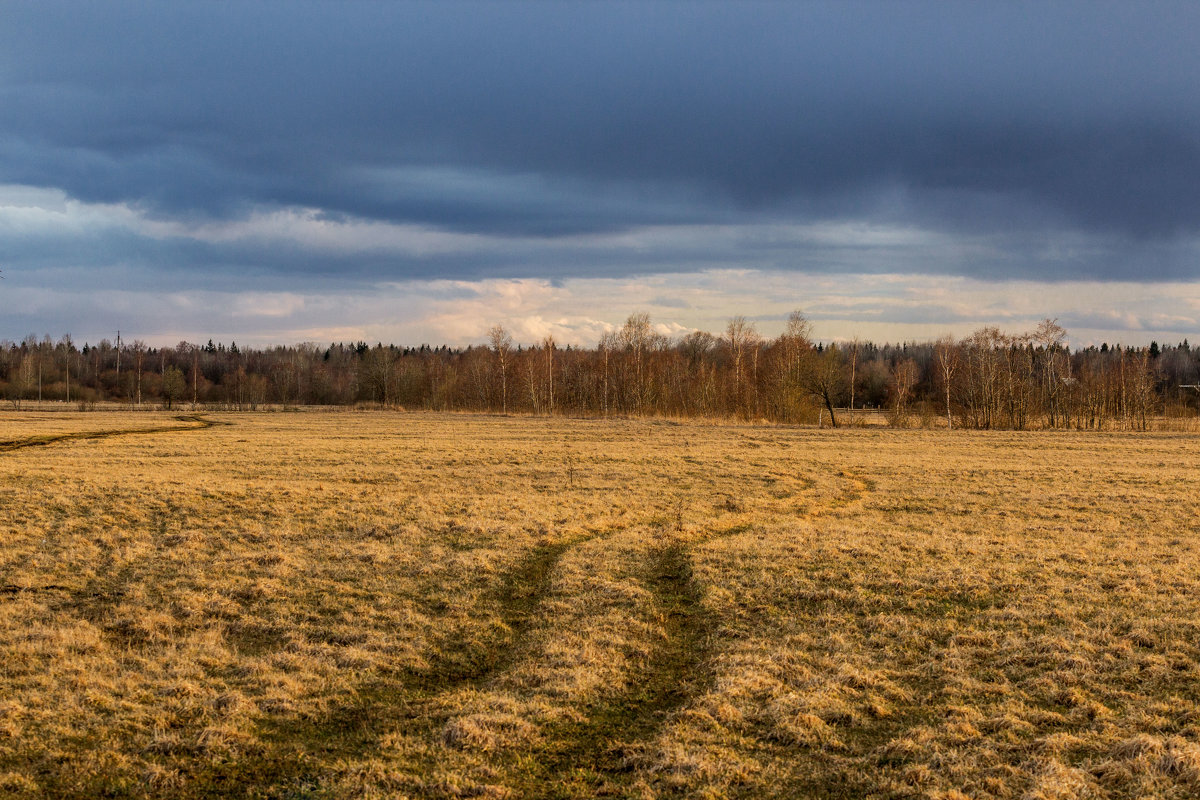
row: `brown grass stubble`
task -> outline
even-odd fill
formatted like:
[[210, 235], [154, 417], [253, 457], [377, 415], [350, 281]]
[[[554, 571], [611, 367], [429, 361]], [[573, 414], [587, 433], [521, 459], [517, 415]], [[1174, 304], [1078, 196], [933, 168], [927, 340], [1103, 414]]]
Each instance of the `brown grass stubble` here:
[[[233, 762], [230, 774], [234, 782], [242, 780], [246, 774], [263, 774], [273, 783], [339, 792], [328, 786], [329, 776], [340, 769], [352, 783], [364, 769], [370, 772], [375, 765], [361, 762], [385, 739], [417, 738], [419, 749], [447, 738], [435, 706], [450, 694], [478, 691], [516, 659], [528, 628], [548, 590], [550, 577], [558, 561], [568, 548], [601, 536], [607, 531], [591, 528], [556, 537], [541, 520], [535, 520], [531, 531], [538, 536], [533, 546], [507, 569], [499, 573], [476, 599], [476, 620], [464, 630], [455, 628], [428, 652], [426, 662], [418, 668], [395, 671], [388, 670], [353, 689], [349, 702], [335, 704], [320, 715], [265, 725], [264, 740], [271, 745], [267, 758], [276, 760], [265, 769], [257, 760]], [[441, 784], [416, 775], [399, 779], [404, 784], [437, 791]], [[432, 763], [420, 771], [423, 776], [438, 772]], [[420, 752], [414, 756], [417, 761], [428, 760], [428, 755]], [[556, 524], [569, 523], [568, 517], [558, 517]], [[339, 791], [355, 792], [343, 783]], [[449, 604], [439, 603], [444, 611]]]
[[[526, 660], [544, 673], [525, 683], [496, 671], [470, 677], [470, 698], [455, 710], [453, 687], [436, 699], [453, 708], [449, 722], [443, 728], [443, 742], [454, 748], [485, 754], [486, 760], [473, 765], [485, 782], [498, 761], [509, 763], [510, 785], [526, 796], [584, 797], [619, 792], [629, 783], [637, 751], [658, 732], [667, 718], [705, 688], [713, 677], [706, 664], [715, 624], [703, 607], [703, 588], [691, 578], [690, 549], [752, 528], [768, 506], [789, 516], [799, 510], [809, 517], [858, 502], [869, 483], [841, 473], [846, 484], [821, 502], [803, 501], [796, 489], [812, 489], [817, 480], [771, 469], [768, 463], [755, 464], [765, 471], [756, 478], [774, 489], [771, 501], [745, 497], [743, 486], [731, 494], [721, 480], [721, 470], [688, 470], [685, 465], [675, 465], [675, 500], [668, 505], [666, 519], [654, 519], [652, 529], [635, 531], [638, 559], [649, 565], [633, 576], [649, 589], [651, 630], [655, 641], [633, 653], [606, 654], [606, 661], [634, 661], [628, 675], [611, 675], [606, 693], [575, 683], [563, 694], [576, 706], [573, 714], [546, 715], [529, 698], [547, 690], [546, 662], [554, 662], [554, 655], [533, 647]], [[417, 781], [411, 788], [432, 794], [506, 793], [508, 788], [483, 782], [465, 787], [455, 779]], [[708, 518], [705, 524], [684, 526], [683, 497], [699, 492]], [[490, 682], [517, 686], [525, 702], [484, 691]], [[571, 647], [586, 652], [596, 646], [584, 636]], [[638, 612], [624, 607], [620, 623], [625, 624]], [[591, 588], [576, 595], [587, 599], [605, 593]], [[426, 720], [441, 716], [428, 710], [412, 716]], [[543, 597], [540, 591], [527, 595], [535, 604]], [[430, 775], [438, 774], [438, 765], [430, 764]], [[466, 681], [440, 681], [439, 686]], [[754, 507], [749, 513], [742, 501]]]
[[[750, 513], [720, 479], [721, 471], [688, 470], [685, 466], [675, 472], [675, 498], [646, 525], [627, 531], [624, 547], [636, 555], [637, 567], [626, 567], [616, 594], [641, 594], [641, 612], [654, 641], [606, 648], [584, 634], [566, 647], [554, 640], [549, 647], [524, 642], [528, 621], [548, 599], [550, 573], [567, 550], [592, 543], [608, 548], [621, 538], [621, 530], [587, 534], [572, 541], [540, 545], [501, 582], [498, 600], [509, 638], [493, 642], [463, 659], [469, 648], [447, 648], [429, 672], [363, 691], [355, 704], [293, 736], [297, 742], [326, 738], [317, 731], [335, 729], [353, 731], [339, 752], [348, 757], [362, 750], [367, 739], [379, 740], [381, 722], [399, 715], [405, 722], [388, 737], [392, 745], [416, 732], [427, 736], [441, 725], [441, 744], [485, 758], [472, 764], [481, 781], [493, 776], [496, 762], [508, 762], [511, 784], [524, 796], [583, 796], [618, 791], [629, 778], [632, 753], [712, 678], [704, 663], [713, 633], [711, 619], [702, 606], [703, 589], [691, 579], [690, 548], [750, 528], [761, 507]], [[422, 751], [427, 766], [422, 777], [398, 781], [406, 789], [430, 794], [507, 793], [507, 787], [479, 783], [466, 785], [454, 774], [439, 778], [448, 754], [439, 750], [434, 757]], [[552, 665], [569, 649], [573, 657], [600, 649], [604, 664], [588, 664], [596, 674], [608, 671], [608, 680], [556, 682]], [[776, 487], [774, 505], [796, 503], [795, 487], [810, 489], [817, 481], [779, 472], [762, 480]], [[703, 506], [716, 499], [707, 524], [684, 528], [685, 497], [700, 491]], [[804, 511], [811, 516], [856, 500], [867, 484], [854, 478], [849, 490]], [[613, 593], [614, 583], [573, 592], [587, 614], [598, 616], [594, 598]], [[607, 632], [635, 621], [640, 611], [627, 598], [613, 605], [620, 615]], [[524, 649], [525, 674], [506, 675]], [[612, 570], [599, 560], [589, 565], [594, 574]], [[612, 668], [626, 661], [635, 662], [624, 676]], [[552, 637], [561, 641], [563, 619], [556, 619]], [[557, 695], [558, 707], [546, 697]]]
[[[30, 613], [34, 636], [7, 636], [9, 701], [0, 720], [1, 783], [18, 795], [40, 780], [43, 789], [193, 795], [211, 787], [194, 765], [229, 771], [246, 794], [502, 794], [583, 795], [598, 788], [622, 794], [949, 796], [961, 789], [973, 796], [1186, 796], [1194, 787], [1194, 615], [1186, 600], [1194, 575], [1194, 442], [1187, 438], [889, 433], [847, 436], [725, 427], [506, 421], [491, 442], [454, 443], [494, 433], [496, 422], [422, 417], [403, 441], [374, 441], [385, 429], [348, 416], [344, 432], [327, 444], [307, 441], [294, 427], [248, 417], [241, 449], [231, 429], [218, 431], [231, 454], [198, 453], [186, 473], [247, 479], [251, 456], [272, 492], [211, 485], [215, 506], [169, 491], [85, 495], [73, 508], [43, 485], [28, 496], [49, 500], [36, 509], [8, 497], [23, 511], [16, 523], [64, 546], [24, 571], [23, 584], [115, 558], [127, 585], [97, 643], [94, 622]], [[441, 654], [504, 640], [510, 658], [483, 679], [414, 695], [414, 720], [396, 721], [374, 749], [322, 748], [329, 727], [301, 723], [300, 737], [272, 739], [274, 726], [331, 719], [390, 671], [433, 674]], [[563, 551], [530, 605], [537, 613], [507, 639], [502, 586], [525, 556], [570, 540], [572, 517], [593, 521], [586, 534], [609, 533]], [[59, 726], [38, 721], [19, 662], [33, 655], [50, 668], [42, 693], [82, 680], [91, 705], [108, 709], [68, 708]], [[216, 542], [242, 557], [218, 581], [188, 580], [187, 563], [221, 561]], [[307, 773], [255, 771], [298, 742], [313, 750]], [[642, 679], [684, 673], [682, 693], [649, 690], [642, 706], [628, 702]], [[152, 559], [142, 538], [113, 535], [117, 516], [169, 543]], [[446, 479], [475, 493], [448, 504], [427, 499]], [[105, 468], [153, 485], [160, 472], [139, 473], [106, 451]], [[402, 481], [388, 484], [382, 450], [403, 450]], [[115, 518], [82, 532], [73, 512], [85, 507]], [[210, 590], [249, 577], [235, 609]], [[178, 463], [188, 454], [165, 444], [138, 455]], [[112, 649], [138, 681], [113, 679]], [[847, 469], [883, 484], [879, 492], [849, 503], [867, 484]], [[153, 567], [169, 613], [145, 589]], [[69, 764], [70, 778], [37, 769], [59, 758]], [[348, 490], [346, 480], [374, 480], [381, 493]], [[373, 589], [371, 564], [392, 577], [384, 592]], [[45, 464], [40, 483], [62, 482], [64, 470]], [[579, 476], [569, 498], [555, 484], [572, 471]], [[87, 531], [102, 550], [73, 552]], [[237, 575], [246, 558], [271, 575]], [[210, 523], [204, 533], [186, 530], [193, 515]], [[806, 476], [790, 488], [773, 472]], [[384, 504], [401, 483], [407, 499]], [[392, 624], [412, 635], [388, 641]], [[805, 521], [796, 511], [830, 510]], [[285, 466], [301, 454], [306, 470]], [[400, 551], [417, 558], [388, 563]]]
[[[5, 452], [60, 443], [193, 430], [201, 430], [225, 423], [216, 422], [196, 414], [179, 414], [172, 418], [188, 425], [156, 425], [143, 423], [140, 427], [124, 427], [95, 430], [61, 430], [0, 440], [0, 452]], [[115, 560], [112, 553], [104, 553], [98, 572], [105, 579], [92, 579], [81, 591], [73, 592], [65, 585], [49, 583], [38, 586], [24, 586], [8, 583], [0, 585], [0, 593], [10, 595], [28, 591], [47, 592], [68, 592], [71, 596], [67, 603], [77, 613], [97, 623], [102, 622], [114, 600], [114, 596], [106, 585], [123, 583], [119, 575], [114, 578]], [[165, 531], [165, 518], [159, 517], [156, 523], [160, 532]], [[73, 415], [67, 424], [77, 423], [85, 418]], [[129, 420], [122, 419], [120, 424], [129, 425]]]
[[[205, 729], [210, 744], [221, 739], [222, 732], [238, 742], [227, 750], [236, 757], [206, 761], [193, 758], [170, 769], [148, 769], [149, 782], [183, 791], [200, 789], [203, 783], [220, 788], [230, 777], [243, 783], [257, 779], [282, 780], [288, 785], [302, 786], [329, 766], [290, 745], [301, 744], [327, 756], [346, 757], [369, 739], [362, 734], [380, 726], [366, 721], [388, 717], [380, 712], [381, 700], [396, 693], [386, 680], [376, 680], [350, 691], [351, 703], [333, 702], [298, 722], [287, 719], [260, 724], [261, 736], [246, 737], [246, 731]], [[138, 524], [151, 534], [146, 541], [103, 546], [93, 555], [88, 580], [57, 608], [60, 612], [70, 610], [100, 629], [111, 648], [141, 649], [163, 644], [167, 631], [155, 630], [155, 621], [171, 628], [170, 621], [133, 615], [122, 605], [126, 600], [143, 601], [144, 585], [131, 594], [128, 584], [138, 584], [138, 570], [172, 562], [170, 548], [181, 543], [192, 543], [196, 536], [170, 531], [169, 521], [188, 514], [186, 508], [169, 504], [149, 509]], [[687, 605], [685, 609], [672, 608], [666, 616], [667, 640], [677, 640], [674, 629], [683, 630], [685, 641], [698, 640], [694, 590], [688, 587], [680, 547], [662, 547], [655, 568], [654, 592], [661, 606]], [[427, 692], [431, 684], [443, 689], [458, 683], [480, 684], [507, 659], [494, 659], [494, 653], [506, 651], [505, 643], [490, 641], [475, 650], [493, 653], [493, 669], [457, 668], [442, 661], [408, 671], [407, 691]], [[226, 645], [232, 644], [236, 652], [255, 655], [290, 642], [277, 627], [244, 620], [227, 608], [222, 610], [229, 620], [220, 632]], [[543, 581], [566, 544], [540, 544], [525, 563], [514, 568], [507, 583], [511, 595], [533, 582], [534, 590], [518, 615], [527, 615], [542, 594], [536, 585]], [[167, 756], [190, 754], [177, 735], [161, 730], [147, 748], [148, 753]], [[656, 711], [642, 716], [657, 716], [669, 705], [654, 695], [679, 696], [674, 681], [659, 681], [660, 686], [642, 706]], [[695, 664], [699, 648], [674, 646], [660, 649], [670, 652], [667, 663]], [[504, 610], [522, 605], [499, 598], [501, 625], [520, 635], [520, 623]], [[226, 522], [246, 521], [234, 502], [225, 515]], [[442, 649], [443, 659], [458, 658], [462, 647]], [[276, 555], [260, 555], [255, 562], [270, 565], [281, 559]], [[217, 703], [228, 706], [244, 705], [227, 696]], [[134, 507], [140, 503], [126, 497], [116, 505]], [[218, 764], [215, 768], [196, 771], [197, 763]], [[109, 777], [102, 768], [95, 777], [101, 783]], [[87, 792], [95, 785], [85, 781], [77, 785]], [[95, 496], [84, 501], [77, 509], [94, 504]], [[254, 593], [242, 587], [243, 602]], [[261, 537], [250, 536], [248, 543], [261, 543]], [[609, 703], [608, 715], [621, 706]], [[51, 584], [44, 584], [39, 591], [52, 591]], [[296, 765], [307, 758], [309, 763], [299, 770]], [[532, 581], [531, 569], [542, 576]], [[69, 787], [62, 783], [56, 787], [65, 792]], [[652, 664], [651, 673], [664, 671]], [[673, 674], [687, 671], [675, 666]]]
[[[686, 786], [753, 787], [751, 794], [782, 796], [972, 797], [1191, 796], [1198, 790], [1195, 615], [1196, 536], [1196, 442], [1192, 437], [982, 436], [952, 439], [923, 464], [912, 458], [913, 437], [901, 433], [846, 440], [843, 463], [872, 464], [883, 486], [857, 514], [832, 516], [810, 535], [767, 537], [752, 543], [727, 542], [697, 574], [735, 586], [709, 599], [751, 613], [729, 638], [740, 645], [720, 655], [716, 688], [667, 731], [651, 764]], [[740, 774], [713, 757], [732, 729], [750, 733], [750, 744], [732, 752], [747, 769]], [[753, 581], [746, 562], [761, 559], [769, 565]]]
[[[772, 500], [724, 495], [708, 514], [710, 518], [658, 549], [646, 577], [654, 596], [662, 633], [661, 640], [628, 689], [589, 709], [585, 719], [555, 731], [555, 738], [524, 766], [523, 794], [559, 797], [584, 797], [622, 793], [621, 783], [634, 774], [633, 785], [623, 789], [643, 794], [688, 788], [681, 784], [662, 781], [653, 759], [645, 756], [668, 723], [710, 689], [717, 676], [711, 665], [720, 619], [705, 607], [706, 587], [694, 576], [694, 551], [756, 529], [766, 513], [809, 520], [860, 503], [872, 484], [845, 472], [836, 473], [846, 484], [817, 503], [801, 494], [817, 485], [815, 478], [776, 471], [770, 463], [760, 461], [751, 465], [760, 470], [759, 479], [774, 487]], [[710, 500], [721, 494], [712, 485], [699, 493]], [[722, 761], [720, 750], [703, 755], [706, 761]], [[694, 492], [704, 481], [694, 474], [688, 488]], [[650, 767], [646, 776], [635, 777], [638, 766]], [[684, 533], [677, 516], [676, 533]], [[747, 515], [746, 504], [756, 507]]]
[[174, 416], [175, 421], [194, 424], [187, 426], [160, 426], [127, 427], [85, 431], [73, 430], [43, 433], [34, 435], [24, 435], [16, 438], [0, 439], [0, 452], [4, 452], [31, 447], [43, 446], [59, 442], [101, 439], [123, 436], [160, 433], [191, 429], [205, 429], [218, 423], [196, 414], [182, 414]]

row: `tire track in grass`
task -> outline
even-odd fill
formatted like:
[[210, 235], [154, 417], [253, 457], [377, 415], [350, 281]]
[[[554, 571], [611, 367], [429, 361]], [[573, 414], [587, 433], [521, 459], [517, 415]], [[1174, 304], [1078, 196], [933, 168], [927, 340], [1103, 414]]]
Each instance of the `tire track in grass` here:
[[51, 434], [0, 441], [0, 452], [7, 452], [25, 448], [44, 446], [63, 441], [90, 440], [144, 434], [151, 434], [205, 429], [220, 425], [232, 425], [228, 422], [210, 420], [198, 414], [174, 416], [177, 421], [195, 423], [185, 426], [159, 426], [147, 428], [122, 429], [76, 432], [61, 434]]
[[[664, 630], [663, 641], [640, 674], [630, 681], [631, 688], [618, 697], [591, 708], [583, 721], [560, 726], [539, 749], [539, 755], [525, 766], [524, 781], [517, 790], [524, 795], [551, 798], [578, 798], [619, 793], [636, 773], [630, 757], [653, 741], [673, 714], [710, 689], [718, 675], [706, 665], [712, 658], [717, 619], [703, 604], [704, 589], [694, 578], [692, 552], [697, 548], [753, 529], [754, 523], [735, 524], [688, 543], [672, 543], [657, 553], [647, 577]], [[874, 489], [874, 482], [844, 470], [834, 473], [849, 482], [851, 487], [818, 507], [806, 509], [805, 516], [812, 519], [860, 505]], [[811, 488], [816, 482], [798, 476], [801, 488]]]
[[104, 545], [96, 574], [90, 578], [81, 589], [69, 592], [60, 605], [61, 610], [70, 612], [96, 626], [111, 646], [119, 650], [142, 647], [151, 644], [144, 629], [140, 627], [136, 617], [115, 618], [115, 612], [134, 584], [138, 582], [139, 573], [148, 562], [153, 562], [161, 553], [170, 514], [165, 510], [155, 510], [151, 515], [153, 533], [144, 547], [134, 555], [118, 556], [119, 551], [127, 551], [132, 545], [126, 544], [120, 548], [111, 544]]
[[615, 784], [631, 772], [628, 762], [631, 749], [653, 737], [671, 714], [707, 688], [715, 676], [702, 668], [709, 655], [714, 621], [702, 605], [702, 590], [693, 579], [691, 562], [685, 545], [673, 542], [655, 555], [647, 578], [664, 631], [663, 643], [653, 651], [648, 664], [630, 683], [630, 688], [618, 697], [590, 708], [585, 720], [560, 726], [543, 744], [534, 763], [526, 764], [519, 795], [553, 798], [589, 797], [617, 792]]
[[490, 598], [507, 633], [480, 646], [461, 644], [438, 657], [426, 670], [400, 669], [357, 687], [351, 700], [319, 716], [289, 720], [259, 720], [260, 747], [245, 758], [202, 769], [192, 777], [196, 795], [203, 797], [225, 797], [250, 787], [261, 797], [324, 796], [328, 791], [322, 781], [335, 763], [348, 763], [376, 749], [381, 739], [398, 728], [432, 737], [441, 721], [425, 712], [427, 704], [439, 696], [467, 687], [484, 685], [515, 662], [525, 644], [531, 624], [550, 589], [553, 571], [564, 554], [571, 548], [605, 534], [597, 533], [560, 542], [540, 544], [505, 574]]
[[450, 647], [451, 655], [413, 681], [414, 687], [429, 693], [455, 690], [464, 686], [483, 684], [512, 665], [521, 646], [525, 641], [536, 611], [550, 591], [553, 570], [567, 550], [596, 537], [588, 536], [557, 543], [540, 545], [505, 575], [495, 595], [500, 620], [509, 634], [501, 640], [480, 648], [464, 643]]
[[[867, 713], [839, 733], [842, 742], [832, 756], [813, 746], [788, 746], [777, 743], [763, 743], [776, 762], [790, 763], [792, 770], [780, 778], [770, 797], [796, 797], [861, 798], [879, 790], [873, 778], [878, 772], [863, 773], [863, 763], [869, 764], [877, 771], [891, 768], [898, 759], [884, 750], [885, 746], [897, 735], [929, 720], [932, 712], [924, 701], [937, 689], [930, 680], [903, 680], [903, 688], [911, 693], [911, 699], [895, 702], [895, 708], [884, 715]], [[812, 521], [861, 507], [877, 489], [877, 482], [848, 470], [835, 470], [836, 475], [849, 481], [850, 488], [821, 506], [806, 511], [804, 515]], [[822, 762], [820, 770], [805, 770], [803, 764], [816, 758]], [[841, 762], [831, 766], [833, 760]]]
[[[239, 787], [253, 787], [257, 797], [322, 797], [336, 791], [323, 780], [337, 764], [348, 764], [377, 748], [382, 737], [399, 729], [430, 741], [437, 738], [442, 723], [439, 715], [428, 713], [429, 703], [450, 692], [485, 685], [521, 658], [536, 613], [549, 593], [554, 569], [568, 549], [605, 534], [597, 533], [563, 542], [538, 545], [503, 577], [491, 598], [506, 634], [483, 645], [452, 647], [425, 670], [398, 670], [357, 688], [352, 700], [316, 717], [287, 720], [260, 720], [260, 745], [242, 759], [210, 767], [193, 777], [192, 785], [199, 797], [227, 796]], [[645, 577], [663, 627], [663, 639], [624, 694], [585, 710], [586, 718], [551, 729], [535, 757], [521, 760], [522, 794], [540, 797], [585, 797], [614, 790], [631, 777], [630, 754], [654, 739], [672, 714], [709, 689], [717, 675], [704, 666], [711, 658], [716, 619], [703, 605], [703, 588], [694, 580], [691, 549], [752, 529], [751, 523], [733, 524], [690, 543], [671, 542], [655, 554]], [[826, 503], [831, 511], [861, 501], [872, 484], [842, 473], [854, 486]], [[827, 511], [824, 507], [806, 512], [811, 518]]]

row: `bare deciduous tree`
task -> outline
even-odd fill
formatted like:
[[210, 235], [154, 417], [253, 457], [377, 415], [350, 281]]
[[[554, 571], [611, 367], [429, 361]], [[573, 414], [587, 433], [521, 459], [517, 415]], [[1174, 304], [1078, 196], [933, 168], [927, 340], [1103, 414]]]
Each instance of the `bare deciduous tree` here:
[[729, 351], [733, 370], [732, 407], [736, 414], [746, 412], [745, 389], [745, 364], [750, 347], [757, 347], [758, 335], [753, 324], [749, 323], [741, 316], [736, 316], [729, 321], [722, 342]]
[[546, 369], [548, 389], [547, 400], [547, 413], [553, 416], [554, 410], [554, 357], [556, 344], [552, 335], [547, 335], [544, 339], [542, 344], [546, 354]]
[[500, 386], [502, 413], [506, 415], [508, 410], [507, 401], [508, 360], [512, 345], [511, 335], [498, 323], [489, 330], [489, 341], [496, 358], [496, 363]]
[[1039, 360], [1041, 384], [1043, 403], [1048, 414], [1050, 427], [1056, 427], [1060, 413], [1061, 397], [1068, 375], [1069, 356], [1064, 345], [1067, 337], [1067, 331], [1055, 321], [1047, 318], [1042, 321], [1030, 336], [1036, 349], [1035, 355]]
[[908, 409], [913, 389], [917, 382], [919, 375], [917, 363], [911, 358], [907, 358], [894, 365], [891, 372], [890, 381], [892, 408], [892, 424], [897, 427], [903, 427], [907, 426]]
[[662, 344], [662, 337], [656, 334], [651, 324], [649, 315], [644, 312], [638, 312], [630, 315], [619, 333], [619, 342], [632, 362], [630, 370], [631, 374], [626, 382], [630, 384], [632, 409], [637, 413], [646, 413], [649, 407], [650, 387], [648, 376], [648, 359], [650, 352]]
[[853, 425], [856, 405], [856, 400], [855, 396], [857, 384], [857, 368], [860, 343], [858, 336], [855, 336], [851, 342], [849, 348], [849, 379], [848, 383], [849, 389], [849, 406], [851, 418], [851, 425]]
[[836, 346], [831, 344], [822, 351], [810, 357], [808, 366], [804, 371], [804, 384], [808, 392], [824, 405], [829, 414], [831, 427], [838, 427], [835, 406], [842, 397], [845, 386], [845, 374], [839, 351]]
[[182, 397], [186, 386], [186, 382], [183, 373], [178, 367], [171, 365], [163, 373], [161, 390], [164, 402], [167, 409], [173, 408], [174, 403]]
[[958, 367], [959, 359], [959, 349], [950, 336], [946, 336], [939, 339], [934, 345], [934, 354], [938, 376], [944, 392], [945, 407], [948, 430], [953, 428], [951, 394], [954, 377]]

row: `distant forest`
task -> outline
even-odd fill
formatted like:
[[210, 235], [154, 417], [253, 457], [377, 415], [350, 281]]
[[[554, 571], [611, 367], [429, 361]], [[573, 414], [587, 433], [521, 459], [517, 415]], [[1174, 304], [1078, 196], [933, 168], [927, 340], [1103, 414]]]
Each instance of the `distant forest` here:
[[592, 348], [561, 347], [550, 337], [531, 346], [517, 345], [500, 325], [491, 329], [487, 345], [462, 348], [354, 343], [306, 344], [258, 349], [182, 342], [173, 348], [152, 348], [139, 341], [77, 346], [69, 336], [0, 343], [0, 395], [16, 409], [31, 401], [66, 401], [86, 410], [98, 402], [123, 402], [135, 407], [200, 407], [242, 410], [309, 405], [361, 406], [581, 416], [644, 415], [735, 418], [793, 423], [845, 424], [848, 409], [882, 409], [895, 426], [919, 424], [983, 429], [1104, 428], [1146, 429], [1155, 416], [1196, 416], [1200, 401], [1200, 353], [1187, 344], [1068, 349], [1066, 331], [1050, 319], [1026, 333], [1012, 334], [987, 326], [960, 340], [880, 345], [865, 340], [826, 345], [812, 341], [809, 322], [797, 311], [779, 338], [764, 338], [742, 317], [733, 318], [720, 335], [697, 331], [673, 340], [656, 332], [647, 314], [635, 314]]

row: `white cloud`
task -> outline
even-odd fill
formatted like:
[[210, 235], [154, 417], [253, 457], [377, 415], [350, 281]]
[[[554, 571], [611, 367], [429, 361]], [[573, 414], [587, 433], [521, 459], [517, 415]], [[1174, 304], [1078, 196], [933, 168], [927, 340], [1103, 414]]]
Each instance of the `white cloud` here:
[[[93, 292], [14, 287], [6, 299], [33, 318], [53, 323], [22, 326], [54, 335], [70, 331], [79, 342], [113, 336], [119, 326], [127, 336], [159, 344], [213, 339], [259, 345], [308, 341], [354, 341], [464, 345], [482, 343], [491, 325], [503, 324], [520, 344], [535, 344], [551, 334], [559, 344], [593, 346], [603, 333], [618, 328], [632, 312], [650, 309], [649, 298], [679, 301], [653, 307], [652, 321], [660, 332], [676, 337], [696, 328], [719, 333], [733, 315], [744, 315], [767, 338], [780, 334], [790, 311], [800, 308], [813, 322], [815, 335], [827, 341], [858, 337], [877, 341], [928, 340], [946, 334], [962, 336], [987, 323], [1014, 332], [1032, 329], [1044, 317], [1057, 317], [1067, 327], [1074, 345], [1120, 341], [1127, 343], [1200, 338], [1200, 315], [1192, 298], [1200, 295], [1200, 284], [1153, 285], [1093, 282], [997, 284], [961, 278], [949, 281], [926, 275], [848, 275], [836, 280], [796, 273], [735, 271], [650, 275], [640, 279], [573, 279], [554, 284], [539, 280], [434, 281], [381, 284], [369, 292], [315, 293], [302, 291], [258, 292], [106, 290], [97, 296]], [[18, 329], [10, 335], [15, 339], [30, 331]]]
[[86, 203], [71, 198], [61, 190], [10, 184], [0, 184], [0, 230], [11, 235], [76, 235], [98, 230], [110, 230], [115, 228], [132, 229], [140, 224], [141, 216], [125, 205]]
[[[963, 335], [986, 323], [1014, 331], [1030, 329], [1044, 316], [1063, 320], [1077, 344], [1200, 338], [1200, 283], [1008, 280], [1000, 282], [929, 273], [929, 259], [994, 249], [990, 240], [866, 222], [672, 226], [648, 226], [619, 232], [541, 238], [459, 234], [422, 226], [326, 216], [313, 209], [294, 208], [255, 212], [241, 219], [198, 222], [156, 220], [127, 205], [82, 203], [57, 190], [0, 184], [0, 235], [41, 237], [71, 243], [76, 235], [115, 230], [153, 239], [191, 240], [213, 244], [253, 241], [268, 249], [291, 245], [310, 253], [465, 256], [474, 253], [530, 260], [529, 273], [559, 272], [544, 265], [563, 259], [578, 264], [668, 260], [638, 276], [454, 280], [390, 280], [345, 282], [332, 292], [312, 288], [300, 274], [268, 273], [265, 285], [243, 292], [227, 270], [203, 289], [184, 289], [173, 277], [185, 267], [203, 275], [203, 266], [179, 265], [155, 274], [124, 263], [90, 265], [88, 247], [76, 247], [78, 261], [26, 268], [4, 264], [2, 337], [71, 332], [81, 341], [113, 336], [117, 328], [158, 344], [213, 338], [253, 344], [345, 340], [464, 345], [483, 341], [491, 325], [504, 324], [519, 342], [534, 343], [549, 335], [562, 344], [590, 346], [636, 311], [649, 311], [660, 332], [674, 336], [696, 329], [721, 332], [730, 316], [745, 315], [766, 336], [777, 336], [792, 309], [804, 310], [820, 338], [892, 341]], [[1065, 233], [1046, 246], [1057, 259], [1085, 258], [1089, 244]], [[821, 264], [768, 268], [797, 252], [807, 253]], [[753, 268], [723, 255], [740, 251], [768, 266]], [[878, 263], [893, 264], [891, 272], [877, 273]]]

